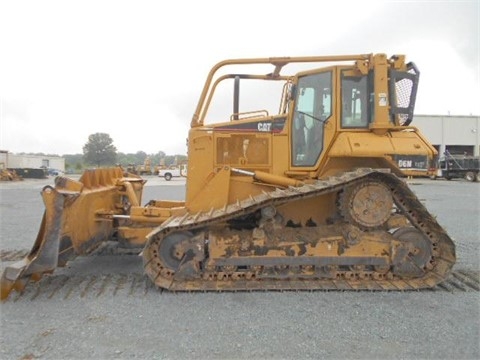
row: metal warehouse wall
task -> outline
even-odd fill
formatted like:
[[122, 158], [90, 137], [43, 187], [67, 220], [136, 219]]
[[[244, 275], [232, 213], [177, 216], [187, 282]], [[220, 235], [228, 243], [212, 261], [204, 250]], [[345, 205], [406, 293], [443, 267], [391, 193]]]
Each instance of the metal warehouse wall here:
[[471, 155], [480, 156], [480, 123], [479, 116], [424, 115], [415, 115], [411, 125], [418, 127], [431, 143], [437, 146], [439, 154], [443, 154], [446, 150], [452, 151], [452, 149], [456, 149], [458, 154], [458, 149], [464, 150]]

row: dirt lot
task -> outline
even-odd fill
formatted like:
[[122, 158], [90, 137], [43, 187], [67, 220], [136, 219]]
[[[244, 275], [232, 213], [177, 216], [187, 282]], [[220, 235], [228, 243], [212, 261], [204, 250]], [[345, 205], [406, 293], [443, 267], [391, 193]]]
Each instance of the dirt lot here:
[[[480, 302], [478, 277], [480, 260], [479, 222], [480, 184], [456, 181], [411, 180], [410, 186], [456, 242], [458, 260], [452, 278], [443, 286], [428, 291], [402, 292], [262, 292], [176, 294], [156, 291], [142, 275], [141, 258], [133, 255], [111, 255], [107, 252], [94, 256], [78, 258], [49, 277], [44, 277], [39, 284], [31, 284], [23, 294], [16, 293], [0, 305], [1, 317], [0, 358], [5, 359], [126, 359], [130, 358], [149, 359], [163, 358], [180, 359], [360, 359], [480, 359]], [[54, 181], [50, 179], [0, 184], [0, 212], [2, 269], [11, 262], [5, 254], [25, 253], [33, 244], [44, 208], [39, 193], [42, 187]], [[184, 199], [184, 181], [176, 178], [170, 182], [152, 177], [147, 184], [143, 201], [158, 199]]]

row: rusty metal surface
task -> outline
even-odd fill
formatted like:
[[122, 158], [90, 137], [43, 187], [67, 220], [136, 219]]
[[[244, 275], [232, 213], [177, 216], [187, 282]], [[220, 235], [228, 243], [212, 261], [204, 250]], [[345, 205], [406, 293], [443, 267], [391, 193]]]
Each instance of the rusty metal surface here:
[[[368, 169], [363, 169], [296, 188], [279, 189], [261, 194], [242, 201], [206, 212], [190, 214], [175, 218], [163, 224], [155, 234], [151, 235], [143, 252], [145, 272], [156, 285], [174, 291], [212, 291], [316, 289], [347, 290], [412, 290], [435, 287], [446, 279], [455, 261], [455, 251], [453, 242], [442, 228], [419, 201], [405, 183], [393, 175]], [[281, 256], [271, 258], [272, 263], [265, 262], [260, 270], [253, 266], [259, 266], [258, 257], [256, 263], [247, 262], [253, 257], [246, 256], [241, 271], [233, 268], [241, 263], [223, 263], [229, 267], [199, 268], [207, 256], [206, 246], [201, 236], [193, 237], [187, 241], [169, 244], [172, 248], [171, 259], [177, 258], [177, 262], [165, 262], [166, 249], [162, 249], [162, 240], [176, 231], [197, 233], [201, 230], [214, 229], [216, 224], [221, 224], [229, 220], [252, 213], [267, 206], [277, 206], [290, 202], [340, 191], [349, 185], [366, 183], [380, 181], [390, 190], [397, 210], [427, 239], [431, 253], [421, 272], [415, 271], [409, 273], [397, 262], [397, 273], [394, 266], [386, 272], [382, 263], [371, 263], [375, 270], [367, 272], [356, 268], [346, 270], [330, 266], [335, 263], [332, 259], [329, 267], [319, 272], [308, 268], [312, 264], [299, 263], [303, 266], [298, 273], [297, 264], [281, 263]], [[399, 258], [410, 261], [414, 267], [416, 263], [409, 260], [410, 251], [417, 250], [400, 245]], [[224, 254], [226, 260], [232, 255]]]

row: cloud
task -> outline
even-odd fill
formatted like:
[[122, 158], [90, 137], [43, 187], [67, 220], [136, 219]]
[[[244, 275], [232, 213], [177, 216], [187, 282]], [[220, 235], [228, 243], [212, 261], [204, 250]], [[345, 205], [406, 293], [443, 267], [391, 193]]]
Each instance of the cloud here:
[[[3, 105], [1, 124], [0, 148], [16, 152], [24, 151], [58, 153], [79, 153], [90, 134], [97, 132], [110, 133], [119, 152], [182, 152], [188, 128], [208, 71], [218, 61], [230, 58], [322, 55], [383, 52], [389, 54], [404, 53], [419, 66], [422, 75], [417, 106], [419, 111], [434, 114], [450, 112], [460, 114], [479, 113], [479, 14], [479, 1], [426, 2], [392, 1], [372, 1], [367, 4], [356, 1], [323, 2], [310, 0], [296, 1], [202, 1], [185, 0], [167, 3], [155, 1], [128, 2], [124, 1], [84, 1], [80, 2], [42, 1], [2, 2], [0, 10], [0, 47], [4, 56], [0, 57], [0, 95]], [[224, 97], [231, 106], [229, 95]]]

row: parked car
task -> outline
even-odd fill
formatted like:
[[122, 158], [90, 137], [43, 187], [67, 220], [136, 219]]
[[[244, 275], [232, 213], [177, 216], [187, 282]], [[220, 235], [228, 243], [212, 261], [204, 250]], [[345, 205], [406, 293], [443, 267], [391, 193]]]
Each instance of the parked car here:
[[61, 170], [49, 168], [48, 170], [47, 168], [47, 172], [49, 176], [55, 176], [64, 175], [64, 172]]

